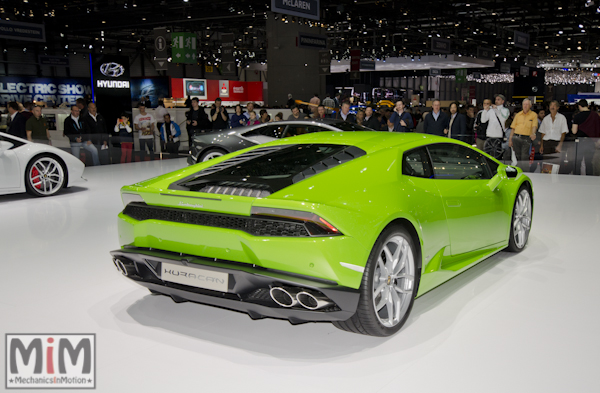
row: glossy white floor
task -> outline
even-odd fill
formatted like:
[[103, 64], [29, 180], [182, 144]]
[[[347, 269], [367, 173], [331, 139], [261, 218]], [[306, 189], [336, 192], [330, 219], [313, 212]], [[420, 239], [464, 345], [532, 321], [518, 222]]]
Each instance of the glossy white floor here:
[[[37, 199], [24, 195], [0, 196], [0, 333], [97, 333], [97, 390], [104, 392], [202, 391], [207, 392], [257, 391], [374, 392], [599, 392], [600, 382], [596, 374], [600, 365], [600, 256], [600, 179], [591, 177], [533, 175], [536, 207], [529, 245], [520, 255], [500, 253], [417, 300], [408, 323], [398, 335], [386, 339], [366, 337], [340, 331], [328, 324], [290, 325], [287, 321], [269, 320], [253, 321], [244, 314], [188, 303], [176, 304], [166, 297], [153, 296], [117, 273], [107, 252], [117, 248], [116, 215], [122, 209], [119, 187], [185, 166], [184, 159], [86, 169], [87, 183], [51, 198]], [[4, 339], [2, 345], [2, 367], [4, 371]]]

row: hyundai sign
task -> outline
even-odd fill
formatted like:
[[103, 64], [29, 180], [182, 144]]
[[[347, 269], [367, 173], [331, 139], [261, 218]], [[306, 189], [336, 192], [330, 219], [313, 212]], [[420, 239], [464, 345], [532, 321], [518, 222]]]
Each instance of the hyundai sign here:
[[123, 75], [125, 71], [124, 67], [121, 64], [113, 62], [108, 62], [110, 63], [103, 63], [100, 67], [100, 71], [103, 75], [108, 77], [117, 78]]
[[108, 123], [113, 123], [124, 112], [130, 112], [132, 99], [130, 87], [130, 81], [129, 58], [125, 56], [98, 54], [93, 54], [90, 59], [90, 67], [94, 90], [95, 101], [97, 105], [98, 112], [102, 114]]

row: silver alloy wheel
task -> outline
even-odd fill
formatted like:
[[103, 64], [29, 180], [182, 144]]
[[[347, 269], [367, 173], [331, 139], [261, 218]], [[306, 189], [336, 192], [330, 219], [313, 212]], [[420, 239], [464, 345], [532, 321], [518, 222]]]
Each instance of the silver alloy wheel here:
[[224, 155], [222, 152], [216, 151], [212, 151], [205, 155], [203, 159], [203, 162], [216, 158], [220, 157]]
[[394, 327], [402, 320], [410, 305], [415, 282], [415, 263], [411, 246], [408, 240], [402, 236], [396, 234], [385, 241], [379, 253], [376, 267], [374, 272], [372, 285], [373, 293], [373, 306], [379, 322], [386, 327]]
[[34, 162], [31, 166], [28, 175], [28, 180], [33, 190], [42, 195], [52, 195], [62, 188], [64, 180], [64, 173], [61, 164], [53, 158], [49, 157], [41, 157]]
[[527, 241], [531, 225], [531, 216], [532, 212], [531, 205], [531, 198], [529, 193], [526, 189], [522, 189], [518, 195], [513, 214], [513, 231], [515, 244], [519, 249], [524, 247]]

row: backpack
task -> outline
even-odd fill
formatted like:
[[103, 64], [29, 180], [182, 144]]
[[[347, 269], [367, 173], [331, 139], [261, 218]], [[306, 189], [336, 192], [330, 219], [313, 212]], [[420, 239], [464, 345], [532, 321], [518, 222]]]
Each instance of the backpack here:
[[478, 139], [485, 140], [487, 139], [486, 133], [488, 125], [488, 122], [482, 123], [481, 121], [482, 111], [480, 111], [477, 115], [474, 124], [473, 128], [474, 132], [477, 136]]

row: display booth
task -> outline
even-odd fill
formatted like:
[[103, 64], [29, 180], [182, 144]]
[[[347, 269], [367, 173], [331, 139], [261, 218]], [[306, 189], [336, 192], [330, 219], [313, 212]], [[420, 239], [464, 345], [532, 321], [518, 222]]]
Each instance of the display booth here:
[[207, 104], [213, 103], [216, 98], [221, 98], [224, 106], [243, 104], [249, 102], [253, 102], [260, 106], [264, 105], [263, 92], [263, 82], [249, 82], [222, 80], [192, 79], [185, 78], [171, 78], [171, 96], [175, 98], [195, 97], [200, 101]]

